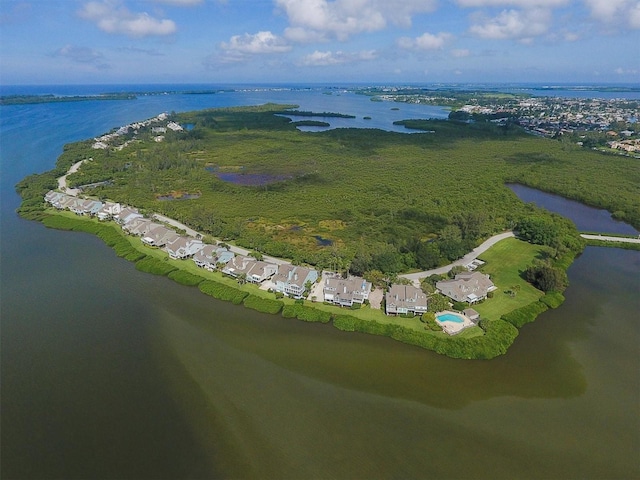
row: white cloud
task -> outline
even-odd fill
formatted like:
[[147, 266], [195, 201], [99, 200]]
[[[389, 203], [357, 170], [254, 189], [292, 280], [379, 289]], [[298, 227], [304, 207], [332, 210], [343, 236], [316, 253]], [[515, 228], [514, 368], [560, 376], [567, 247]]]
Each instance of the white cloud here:
[[290, 51], [291, 47], [285, 40], [269, 31], [261, 31], [252, 35], [248, 34], [232, 36], [229, 42], [221, 42], [220, 49], [230, 52], [235, 52], [241, 54], [261, 54], [282, 53]]
[[572, 32], [566, 32], [563, 37], [565, 41], [569, 42], [573, 42], [578, 40], [580, 39], [580, 35], [576, 33]]
[[241, 63], [246, 62], [257, 55], [279, 54], [288, 52], [293, 48], [283, 38], [276, 35], [269, 31], [261, 31], [255, 34], [233, 35], [228, 42], [221, 42], [219, 46], [219, 52], [208, 57], [205, 61], [205, 65], [212, 65]]
[[413, 14], [433, 11], [437, 0], [337, 0], [333, 1], [325, 0], [275, 0], [277, 5], [284, 11], [288, 18], [290, 25], [285, 31], [285, 35], [292, 41], [302, 42], [333, 38], [344, 41], [354, 34], [378, 31], [386, 28], [389, 23], [405, 26], [410, 26]]
[[372, 60], [377, 58], [377, 53], [373, 50], [370, 50], [353, 53], [349, 53], [340, 51], [335, 52], [327, 51], [326, 52], [316, 51], [303, 57], [300, 62], [303, 66], [324, 66], [335, 65]]
[[134, 37], [160, 36], [173, 34], [176, 30], [176, 24], [171, 20], [154, 18], [145, 12], [139, 13], [130, 12], [126, 7], [122, 6], [120, 2], [112, 0], [106, 0], [101, 2], [93, 1], [86, 3], [79, 12], [80, 17], [93, 22], [103, 31], [108, 33], [123, 34]]
[[400, 38], [397, 43], [400, 48], [411, 50], [421, 50], [425, 51], [434, 50], [439, 50], [443, 48], [446, 42], [452, 38], [452, 35], [447, 33], [441, 32], [436, 35], [426, 32], [420, 36], [413, 39], [406, 37]]
[[516, 39], [525, 42], [531, 42], [533, 38], [545, 34], [548, 30], [552, 19], [551, 12], [546, 9], [529, 9], [524, 11], [512, 10], [504, 10], [496, 17], [489, 19], [480, 16], [476, 17], [479, 21], [470, 27], [470, 32], [478, 37], [488, 39]]
[[154, 0], [155, 2], [160, 3], [173, 5], [178, 6], [193, 6], [197, 5], [202, 4], [204, 0]]
[[634, 29], [640, 29], [640, 3], [636, 0], [584, 0], [590, 10], [592, 18], [610, 24], [616, 24], [617, 26], [626, 25]]
[[470, 55], [470, 51], [467, 49], [455, 49], [451, 51], [452, 56], [458, 58], [462, 58], [467, 57]]
[[620, 67], [614, 70], [614, 72], [618, 75], [638, 75], [639, 71], [635, 69], [624, 69]]
[[551, 8], [564, 6], [571, 3], [571, 0], [456, 0], [457, 4], [463, 7], [474, 7], [478, 8], [485, 7], [502, 7], [531, 8], [544, 8], [542, 7]]

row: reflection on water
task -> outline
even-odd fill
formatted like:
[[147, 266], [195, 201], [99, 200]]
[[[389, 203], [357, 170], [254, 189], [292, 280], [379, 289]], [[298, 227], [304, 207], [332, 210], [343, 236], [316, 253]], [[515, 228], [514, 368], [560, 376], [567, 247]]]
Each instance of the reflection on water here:
[[519, 184], [508, 184], [507, 186], [523, 201], [528, 203], [531, 202], [552, 212], [558, 213], [572, 220], [580, 231], [623, 234], [630, 235], [637, 235], [640, 233], [631, 226], [623, 222], [613, 219], [608, 211], [587, 206], [579, 202], [567, 199], [560, 196], [548, 193]]

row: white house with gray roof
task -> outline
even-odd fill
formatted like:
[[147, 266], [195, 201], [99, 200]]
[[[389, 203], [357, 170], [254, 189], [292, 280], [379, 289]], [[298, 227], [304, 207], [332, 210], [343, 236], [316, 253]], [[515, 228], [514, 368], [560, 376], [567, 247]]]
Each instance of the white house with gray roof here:
[[206, 244], [202, 249], [195, 253], [193, 260], [198, 267], [211, 271], [218, 269], [220, 264], [226, 265], [235, 255], [234, 253], [227, 249], [213, 245]]
[[325, 280], [325, 284], [323, 289], [324, 301], [337, 305], [350, 307], [355, 303], [361, 304], [368, 299], [372, 285], [363, 278], [355, 276], [349, 276], [346, 280], [341, 277], [330, 277]]
[[409, 314], [420, 315], [427, 311], [427, 295], [421, 289], [411, 285], [401, 285], [393, 284], [385, 296], [385, 310], [387, 315]]
[[252, 258], [240, 255], [237, 255], [229, 261], [223, 269], [222, 272], [236, 278], [243, 274], [246, 276], [247, 281], [254, 283], [260, 283], [276, 274], [278, 265], [262, 261], [258, 261]]
[[471, 304], [478, 302], [486, 298], [488, 293], [497, 289], [494, 285], [489, 276], [476, 271], [477, 272], [465, 272], [457, 274], [453, 280], [443, 280], [436, 283], [436, 288], [444, 295], [457, 302], [467, 302]]
[[129, 234], [143, 237], [147, 235], [150, 231], [160, 225], [155, 223], [148, 219], [141, 217], [135, 217], [123, 225], [122, 224], [122, 229]]
[[159, 247], [163, 247], [169, 242], [174, 241], [179, 235], [175, 232], [161, 225], [157, 225], [156, 227], [147, 232], [147, 234], [142, 238], [142, 242], [149, 246]]
[[179, 236], [171, 241], [167, 242], [165, 248], [172, 259], [185, 259], [193, 256], [204, 247], [203, 241], [185, 236]]
[[289, 296], [297, 299], [302, 298], [307, 282], [315, 283], [318, 277], [318, 272], [314, 269], [287, 264], [278, 265], [278, 273], [271, 279], [275, 286], [275, 290]]
[[124, 207], [119, 213], [115, 215], [114, 219], [121, 225], [123, 225], [130, 221], [134, 218], [141, 218], [144, 216], [139, 213], [137, 209], [130, 207]]

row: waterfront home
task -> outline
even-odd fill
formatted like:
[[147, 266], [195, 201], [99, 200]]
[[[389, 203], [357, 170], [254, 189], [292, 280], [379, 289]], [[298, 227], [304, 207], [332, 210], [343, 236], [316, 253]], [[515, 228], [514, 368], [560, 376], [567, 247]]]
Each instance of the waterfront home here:
[[150, 220], [142, 217], [135, 217], [123, 225], [122, 224], [122, 229], [126, 232], [132, 235], [144, 237], [154, 228], [155, 228], [161, 225], [154, 223]]
[[444, 295], [457, 302], [467, 302], [471, 304], [478, 302], [486, 298], [488, 293], [497, 289], [487, 275], [477, 272], [464, 272], [456, 275], [455, 279], [436, 282], [436, 288]]
[[252, 258], [240, 255], [237, 255], [228, 262], [223, 269], [222, 272], [231, 276], [237, 278], [244, 274], [248, 282], [259, 283], [272, 277], [277, 271], [277, 265], [262, 261], [258, 261]]
[[213, 245], [205, 245], [202, 249], [195, 253], [193, 260], [198, 267], [211, 271], [216, 270], [221, 263], [225, 265], [236, 255], [227, 249]]
[[185, 236], [179, 236], [176, 238], [167, 242], [165, 248], [172, 259], [185, 259], [193, 256], [204, 247], [203, 241]]
[[114, 218], [119, 225], [123, 225], [137, 217], [142, 219], [143, 215], [139, 213], [137, 209], [130, 207], [124, 207], [120, 212], [116, 214]]
[[44, 198], [46, 202], [57, 208], [59, 208], [60, 202], [64, 199], [69, 196], [63, 193], [51, 190], [46, 194]]
[[305, 291], [307, 282], [315, 283], [318, 277], [318, 273], [315, 269], [311, 269], [304, 267], [287, 264], [283, 264], [278, 266], [277, 274], [271, 279], [275, 286], [275, 290], [289, 296], [297, 299], [302, 298]]
[[387, 315], [409, 314], [420, 315], [427, 311], [427, 296], [422, 290], [411, 285], [401, 285], [393, 284], [385, 296], [385, 301], [386, 305], [385, 310]]
[[105, 202], [102, 208], [98, 211], [96, 215], [100, 221], [104, 221], [109, 220], [122, 211], [123, 207], [119, 203]]
[[362, 278], [355, 276], [349, 276], [346, 280], [341, 277], [330, 277], [325, 280], [325, 284], [323, 289], [324, 301], [337, 305], [351, 307], [356, 303], [362, 304], [367, 300], [371, 290], [371, 284]]
[[157, 225], [157, 226], [153, 228], [142, 238], [142, 242], [149, 246], [158, 247], [162, 247], [168, 243], [175, 240], [179, 235], [173, 231], [161, 225]]
[[81, 204], [81, 214], [94, 216], [101, 210], [103, 206], [102, 202], [94, 200], [83, 200]]

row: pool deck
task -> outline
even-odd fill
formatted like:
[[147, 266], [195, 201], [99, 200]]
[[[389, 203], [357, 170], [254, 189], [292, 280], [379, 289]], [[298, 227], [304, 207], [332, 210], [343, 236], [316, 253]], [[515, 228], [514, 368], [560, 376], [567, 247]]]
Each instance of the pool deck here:
[[[436, 320], [442, 327], [443, 331], [449, 335], [454, 335], [459, 333], [465, 329], [476, 325], [467, 316], [459, 312], [448, 310], [447, 310], [436, 313]], [[442, 315], [444, 314], [449, 314], [458, 316], [463, 319], [462, 323], [447, 321], [441, 321], [437, 319], [438, 315]]]

